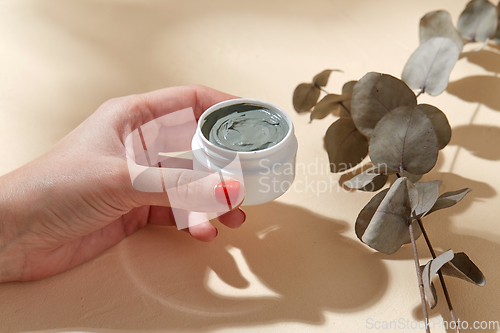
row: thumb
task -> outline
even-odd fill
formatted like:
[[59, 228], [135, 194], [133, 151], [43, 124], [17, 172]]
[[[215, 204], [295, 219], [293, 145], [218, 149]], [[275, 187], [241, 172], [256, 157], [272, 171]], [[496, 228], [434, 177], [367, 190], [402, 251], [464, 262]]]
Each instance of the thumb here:
[[242, 182], [219, 173], [209, 173], [184, 169], [172, 168], [144, 167], [136, 166], [144, 169], [131, 181], [135, 191], [136, 200], [143, 205], [168, 206], [175, 208], [191, 211], [204, 212], [226, 212], [240, 205], [244, 198], [244, 190]]

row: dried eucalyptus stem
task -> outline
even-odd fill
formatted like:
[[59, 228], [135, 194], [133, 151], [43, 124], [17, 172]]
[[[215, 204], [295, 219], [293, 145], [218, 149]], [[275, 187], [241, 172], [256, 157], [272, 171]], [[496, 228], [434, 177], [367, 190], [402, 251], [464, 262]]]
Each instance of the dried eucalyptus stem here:
[[425, 323], [426, 333], [430, 333], [429, 322], [428, 312], [425, 297], [424, 287], [422, 277], [422, 273], [421, 273], [419, 260], [413, 226], [411, 219], [410, 218], [408, 225], [409, 232], [413, 249], [413, 253], [418, 283], [422, 307]]
[[[452, 320], [454, 323], [456, 332], [459, 333], [459, 329], [457, 319], [451, 301], [445, 282], [444, 277], [440, 269], [438, 272], [439, 279], [447, 302], [448, 307]], [[426, 232], [421, 219], [417, 217], [417, 221], [421, 230], [427, 245], [430, 253], [433, 259], [435, 259], [436, 255], [429, 238]]]

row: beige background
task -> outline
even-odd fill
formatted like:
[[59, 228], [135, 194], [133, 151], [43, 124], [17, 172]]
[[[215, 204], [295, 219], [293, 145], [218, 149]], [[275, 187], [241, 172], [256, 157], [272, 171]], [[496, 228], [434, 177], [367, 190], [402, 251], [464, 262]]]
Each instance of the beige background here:
[[[327, 90], [338, 93], [344, 81], [358, 79], [370, 70], [399, 76], [408, 57], [418, 45], [418, 21], [428, 11], [447, 8], [455, 22], [467, 1], [336, 0], [240, 1], [137, 1], [129, 0], [50, 1], [0, 0], [0, 174], [5, 174], [45, 152], [109, 98], [171, 86], [199, 83], [236, 95], [266, 100], [284, 108], [293, 118], [299, 143], [298, 164], [323, 165], [323, 169], [297, 170], [297, 184], [333, 184], [332, 190], [321, 194], [299, 185], [271, 204], [247, 208], [248, 220], [238, 231], [221, 227], [216, 241], [205, 245], [174, 229], [146, 228], [92, 261], [66, 273], [37, 282], [0, 284], [0, 332], [208, 332], [370, 332], [366, 321], [420, 320], [419, 297], [411, 252], [407, 246], [392, 256], [375, 253], [355, 238], [353, 227], [357, 214], [372, 195], [365, 193], [345, 193], [335, 185], [340, 176], [326, 172], [327, 156], [321, 145], [324, 133], [334, 117], [308, 124], [308, 117], [296, 115], [290, 103], [294, 87], [325, 68], [340, 68], [344, 73], [333, 73]], [[481, 52], [459, 60], [452, 73], [449, 89], [438, 97], [421, 96], [418, 101], [435, 104], [447, 114], [455, 132], [450, 145], [442, 151], [437, 168], [424, 178], [444, 180], [443, 191], [469, 187], [474, 189], [463, 202], [448, 211], [434, 214], [424, 221], [436, 249], [464, 251], [481, 267], [488, 281], [483, 289], [455, 279], [447, 279], [456, 310], [462, 320], [500, 320], [500, 240], [498, 192], [500, 181], [497, 175], [500, 157], [500, 48], [488, 47]], [[438, 287], [439, 306], [430, 314], [437, 321], [442, 313], [448, 321], [444, 299]], [[422, 239], [418, 242], [423, 261], [429, 257]]]

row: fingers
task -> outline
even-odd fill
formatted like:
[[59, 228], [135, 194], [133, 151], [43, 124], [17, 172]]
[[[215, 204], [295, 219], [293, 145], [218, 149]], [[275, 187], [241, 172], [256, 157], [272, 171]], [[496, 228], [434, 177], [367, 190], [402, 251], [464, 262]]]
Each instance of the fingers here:
[[225, 177], [221, 178], [219, 173], [210, 174], [202, 172], [183, 169], [157, 168], [152, 167], [150, 168], [142, 167], [143, 171], [133, 180], [133, 195], [138, 203], [142, 205], [171, 206], [170, 207], [189, 211], [212, 212], [227, 212], [240, 205], [244, 198], [244, 189], [239, 181]]
[[[176, 217], [188, 220], [187, 221], [187, 228], [182, 230], [187, 231], [196, 239], [206, 242], [213, 240], [218, 234], [218, 230], [210, 222], [206, 213], [182, 211], [178, 211]], [[175, 226], [176, 222], [171, 208], [169, 207], [151, 206], [149, 214], [148, 223], [154, 225]], [[238, 208], [218, 216], [218, 220], [224, 225], [233, 229], [240, 227], [246, 221], [246, 214], [240, 209]]]
[[202, 85], [191, 85], [189, 86], [165, 88], [141, 95], [147, 102], [147, 106], [154, 116], [156, 118], [170, 112], [176, 111], [190, 107], [192, 107], [197, 118], [207, 109], [211, 106], [222, 101], [236, 98], [238, 97], [221, 92]]
[[133, 130], [150, 121], [170, 113], [188, 108], [193, 108], [196, 119], [208, 108], [213, 105], [226, 100], [237, 98], [238, 97], [228, 94], [200, 85], [192, 85], [190, 86], [170, 87], [142, 94], [132, 95], [114, 99], [106, 102], [99, 108], [99, 114], [107, 115], [118, 127], [122, 127], [124, 123]]
[[[182, 230], [190, 233], [195, 239], [206, 242], [213, 240], [217, 236], [218, 232], [216, 228], [209, 222], [208, 217], [206, 213], [192, 212], [177, 210], [175, 216], [182, 221], [180, 221], [182, 225], [186, 224], [187, 228], [181, 229]], [[176, 221], [172, 209], [169, 207], [151, 206], [148, 220], [148, 224], [170, 226], [176, 226]], [[187, 220], [187, 222], [183, 221]]]
[[190, 234], [196, 239], [206, 242], [212, 241], [218, 234], [218, 230], [209, 222], [208, 217], [206, 213], [194, 212], [188, 212], [188, 223], [189, 225], [188, 229]]
[[205, 242], [209, 242], [215, 239], [215, 238], [218, 234], [218, 230], [209, 222], [208, 221], [203, 223], [195, 225], [196, 226], [189, 227], [189, 232], [192, 236], [194, 238], [201, 241]]
[[[188, 212], [188, 216], [189, 232], [195, 239], [206, 242], [212, 241], [218, 234], [218, 230], [210, 222], [206, 213], [194, 212]], [[220, 222], [230, 228], [237, 228], [241, 226], [244, 222], [246, 218], [246, 214], [242, 210], [238, 208], [219, 216], [218, 218]]]
[[218, 219], [221, 223], [230, 228], [237, 228], [241, 226], [245, 221], [246, 219], [246, 215], [242, 209], [238, 208], [236, 209], [228, 212], [222, 215], [218, 216]]
[[175, 219], [171, 208], [169, 207], [155, 206], [151, 206], [150, 209], [148, 220], [148, 224], [157, 225], [171, 226], [175, 226]]

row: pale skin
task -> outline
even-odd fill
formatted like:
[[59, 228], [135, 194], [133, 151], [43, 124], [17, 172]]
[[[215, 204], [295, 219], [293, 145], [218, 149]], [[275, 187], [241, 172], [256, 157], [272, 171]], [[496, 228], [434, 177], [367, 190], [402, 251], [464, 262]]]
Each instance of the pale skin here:
[[[118, 98], [107, 101], [91, 116], [42, 156], [16, 170], [0, 177], [0, 282], [36, 280], [57, 274], [88, 261], [148, 224], [174, 226], [175, 222], [166, 193], [150, 193], [137, 191], [133, 188], [127, 166], [124, 142], [129, 133], [143, 124], [168, 113], [191, 107], [197, 117], [211, 105], [236, 97], [202, 86], [187, 86], [162, 89], [149, 93]], [[186, 199], [186, 206], [194, 208], [201, 202], [220, 206], [213, 192], [217, 182], [208, 177], [203, 183], [197, 182], [196, 188], [188, 188], [186, 193], [181, 193]], [[208, 221], [191, 226], [187, 230], [196, 240], [211, 241], [217, 236], [218, 230]], [[237, 207], [220, 216], [220, 222], [230, 228], [237, 228], [245, 221], [245, 214]], [[163, 173], [171, 184], [194, 177], [191, 171], [171, 169]]]

